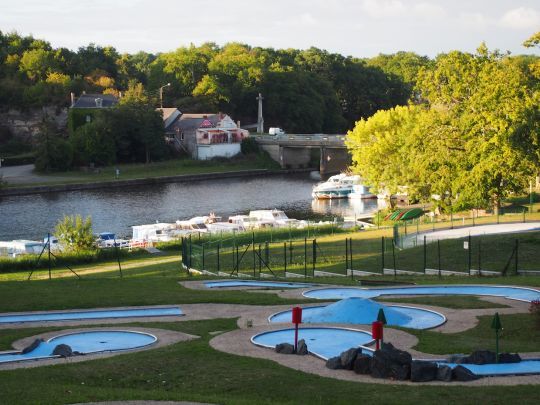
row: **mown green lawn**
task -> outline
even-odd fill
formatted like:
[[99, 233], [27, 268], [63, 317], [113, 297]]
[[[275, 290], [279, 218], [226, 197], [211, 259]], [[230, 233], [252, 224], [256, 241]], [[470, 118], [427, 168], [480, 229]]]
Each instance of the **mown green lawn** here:
[[[416, 335], [419, 339], [419, 344], [414, 348], [422, 352], [437, 354], [462, 353], [468, 353], [480, 349], [486, 349], [495, 350], [495, 332], [491, 327], [493, 316], [480, 316], [477, 327], [463, 332], [450, 334], [433, 331], [423, 331], [407, 329], [409, 333]], [[500, 352], [540, 352], [540, 329], [535, 323], [535, 318], [530, 314], [500, 315], [502, 330], [500, 334]]]
[[509, 306], [482, 300], [475, 296], [423, 296], [425, 297], [401, 298], [384, 298], [378, 297], [375, 301], [409, 304], [421, 304], [456, 309], [474, 309], [497, 308], [506, 308]]
[[538, 391], [537, 385], [472, 387], [455, 386], [451, 384], [440, 386], [419, 385], [365, 384], [325, 378], [289, 369], [270, 361], [232, 355], [216, 351], [209, 346], [212, 331], [228, 331], [236, 328], [235, 319], [218, 319], [207, 321], [195, 321], [172, 323], [146, 323], [141, 326], [181, 331], [201, 336], [198, 340], [179, 343], [163, 348], [136, 353], [125, 354], [106, 359], [77, 363], [7, 371], [0, 371], [0, 389], [3, 404], [62, 404], [110, 400], [178, 400], [225, 404], [312, 404], [391, 403], [401, 404], [438, 403], [479, 403], [502, 404], [514, 403], [517, 397], [521, 404], [536, 403]]

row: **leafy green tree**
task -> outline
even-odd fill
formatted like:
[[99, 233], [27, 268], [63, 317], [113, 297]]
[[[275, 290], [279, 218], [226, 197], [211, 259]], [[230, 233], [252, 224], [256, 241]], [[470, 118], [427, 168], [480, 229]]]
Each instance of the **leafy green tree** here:
[[103, 119], [101, 114], [98, 114], [93, 121], [78, 128], [70, 138], [73, 149], [73, 161], [75, 165], [88, 165], [92, 163], [98, 166], [106, 166], [115, 163], [116, 159], [116, 149], [113, 131], [106, 126], [107, 121]]
[[410, 194], [427, 200], [432, 193], [444, 197], [442, 203], [455, 209], [488, 206], [498, 209], [502, 199], [514, 193], [522, 191], [539, 166], [538, 115], [537, 92], [530, 87], [531, 80], [523, 70], [507, 56], [490, 53], [483, 44], [475, 55], [455, 51], [438, 57], [434, 69], [421, 69], [417, 86], [424, 100], [423, 106], [396, 108], [392, 110], [379, 112], [369, 119], [360, 121], [349, 135], [348, 145], [352, 152], [356, 170], [372, 185], [386, 187], [393, 191], [400, 186], [406, 186]]
[[71, 145], [58, 131], [52, 122], [46, 120], [42, 123], [40, 132], [37, 138], [36, 147], [36, 156], [35, 167], [37, 171], [46, 172], [58, 170], [59, 171], [64, 171], [71, 168], [73, 157], [73, 150]]
[[540, 31], [537, 32], [533, 34], [533, 35], [523, 42], [523, 46], [527, 47], [528, 48], [536, 47], [540, 47]]
[[39, 49], [34, 49], [26, 51], [22, 54], [19, 67], [20, 71], [24, 73], [32, 80], [42, 80], [46, 78], [47, 74], [54, 69], [54, 56], [53, 52], [41, 48]]
[[63, 219], [58, 222], [55, 228], [55, 234], [58, 238], [61, 244], [71, 251], [79, 252], [95, 248], [95, 239], [92, 230], [92, 221], [90, 216], [84, 219], [79, 215], [73, 216], [64, 215]]

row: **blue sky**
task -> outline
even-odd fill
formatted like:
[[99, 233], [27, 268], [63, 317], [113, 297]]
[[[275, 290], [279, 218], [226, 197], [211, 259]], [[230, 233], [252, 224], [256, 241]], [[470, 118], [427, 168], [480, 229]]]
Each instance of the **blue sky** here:
[[134, 52], [141, 50], [155, 53], [173, 50], [179, 46], [212, 41], [222, 45], [233, 40], [255, 46], [304, 49], [313, 46], [346, 55], [366, 57], [403, 50], [431, 56], [454, 49], [473, 52], [481, 41], [486, 41], [489, 48], [515, 53], [533, 53], [521, 47], [522, 42], [536, 31], [540, 31], [540, 2], [536, 0], [319, 0], [175, 0], [0, 0], [0, 30], [6, 32], [14, 30], [50, 41], [54, 47], [62, 46], [74, 49], [92, 42], [101, 45], [112, 45], [121, 52]]

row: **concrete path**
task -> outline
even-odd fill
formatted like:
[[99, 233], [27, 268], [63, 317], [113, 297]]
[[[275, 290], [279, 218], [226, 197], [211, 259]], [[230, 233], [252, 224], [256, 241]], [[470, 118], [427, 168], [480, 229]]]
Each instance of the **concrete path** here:
[[406, 236], [403, 240], [403, 245], [405, 248], [414, 246], [423, 243], [423, 237], [426, 236], [426, 243], [436, 242], [437, 240], [456, 239], [471, 236], [476, 236], [500, 234], [513, 233], [540, 230], [540, 221], [534, 221], [536, 222], [518, 223], [495, 224], [489, 225], [481, 225], [477, 226], [442, 230], [430, 232], [423, 232], [416, 234]]
[[58, 176], [42, 175], [34, 172], [34, 164], [29, 165], [11, 166], [2, 166], [0, 169], [0, 173], [3, 177], [3, 180], [7, 182], [11, 185], [21, 184], [22, 185], [26, 184], [39, 183], [56, 182], [66, 180], [66, 178]]

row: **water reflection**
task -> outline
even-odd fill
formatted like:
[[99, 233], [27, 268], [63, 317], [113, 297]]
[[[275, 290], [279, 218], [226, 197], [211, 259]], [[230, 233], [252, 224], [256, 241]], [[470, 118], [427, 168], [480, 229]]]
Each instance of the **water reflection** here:
[[301, 219], [310, 219], [316, 214], [330, 217], [335, 216], [356, 216], [377, 210], [377, 200], [350, 200], [312, 201], [311, 194], [312, 186], [317, 182], [307, 174], [295, 175], [213, 180], [185, 183], [174, 183], [103, 190], [81, 191], [12, 197], [6, 197], [0, 200], [0, 240], [24, 239], [38, 239], [53, 231], [55, 225], [62, 216], [79, 214], [92, 217], [95, 232], [112, 231], [123, 237], [131, 237], [131, 226], [152, 223], [157, 221], [170, 222], [207, 214], [212, 211], [226, 218], [230, 215], [248, 212], [255, 209], [269, 209], [276, 208], [284, 210], [289, 216]]

